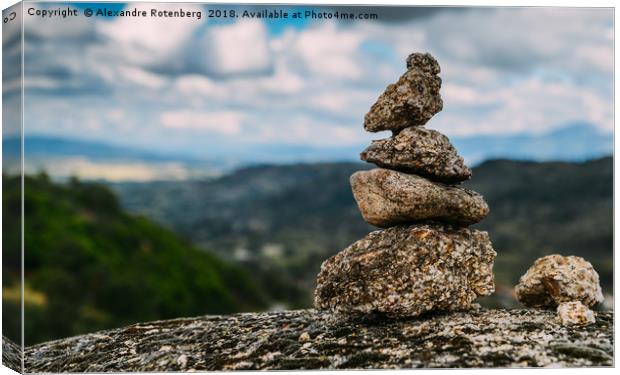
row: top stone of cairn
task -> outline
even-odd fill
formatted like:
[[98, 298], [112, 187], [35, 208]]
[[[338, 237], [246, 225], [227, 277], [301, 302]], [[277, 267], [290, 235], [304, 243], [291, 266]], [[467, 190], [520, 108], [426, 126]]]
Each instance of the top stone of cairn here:
[[407, 127], [424, 125], [429, 119], [443, 109], [443, 102], [439, 93], [441, 86], [441, 78], [437, 75], [440, 71], [440, 67], [437, 61], [428, 53], [413, 53], [406, 60], [408, 70], [399, 79], [396, 83], [390, 84], [365, 116], [364, 123], [365, 130], [372, 132], [387, 130], [398, 132]]

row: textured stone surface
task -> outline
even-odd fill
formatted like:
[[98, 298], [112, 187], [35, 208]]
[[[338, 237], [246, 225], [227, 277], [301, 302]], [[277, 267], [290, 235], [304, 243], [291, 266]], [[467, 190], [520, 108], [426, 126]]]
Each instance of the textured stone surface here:
[[431, 54], [427, 53], [412, 53], [407, 57], [406, 62], [406, 69], [421, 69], [424, 73], [436, 75], [440, 73], [440, 66], [435, 58]]
[[[100, 372], [222, 370], [359, 369], [364, 368], [391, 369], [429, 367], [437, 368], [472, 367], [556, 367], [609, 366], [613, 365], [613, 312], [597, 312], [597, 323], [584, 327], [577, 326], [563, 327], [555, 318], [555, 312], [546, 310], [484, 310], [428, 315], [423, 318], [398, 320], [377, 318], [361, 320], [355, 319], [340, 320], [327, 313], [311, 310], [199, 317], [146, 323], [46, 343], [26, 348], [26, 371], [31, 373], [52, 372]], [[309, 341], [300, 341], [299, 337], [307, 335]]]
[[463, 225], [468, 225], [476, 223], [484, 219], [489, 211], [488, 206], [480, 194], [457, 186], [450, 186], [433, 182], [419, 176], [406, 174], [388, 169], [377, 168], [369, 171], [360, 171], [353, 174], [350, 178], [353, 193], [363, 217], [368, 223], [380, 227], [386, 227], [402, 224], [408, 224], [428, 220], [432, 220]]
[[589, 307], [603, 301], [603, 296], [598, 275], [590, 263], [580, 257], [574, 256], [563, 256], [555, 254], [537, 259], [534, 263], [520, 279], [515, 288], [517, 299], [526, 306], [535, 307], [553, 307], [564, 302], [579, 301]]
[[3, 365], [19, 373], [22, 373], [22, 359], [21, 350], [20, 346], [3, 335], [2, 338], [2, 365]]
[[558, 305], [557, 310], [558, 317], [562, 325], [586, 325], [595, 323], [595, 317], [593, 312], [587, 307], [577, 300], [572, 302], [565, 302]]
[[494, 290], [492, 267], [495, 254], [487, 233], [476, 230], [438, 225], [413, 225], [372, 232], [324, 262], [318, 275], [314, 303], [315, 307], [349, 315], [359, 315], [379, 312], [392, 317], [415, 316], [433, 310], [467, 309], [477, 297], [491, 294]]
[[396, 135], [386, 139], [376, 140], [360, 154], [362, 160], [373, 163], [381, 167], [424, 176], [431, 180], [449, 183], [455, 183], [471, 178], [471, 171], [464, 163], [463, 158], [458, 155], [457, 151], [446, 136], [434, 130], [418, 127], [410, 127], [403, 130]]
[[372, 106], [369, 112], [365, 115], [364, 124], [365, 130], [373, 132], [387, 130], [398, 131], [407, 127], [423, 125], [434, 115], [443, 109], [443, 102], [440, 95], [441, 79], [437, 74], [439, 73], [439, 63], [429, 54], [412, 54], [407, 60], [408, 70], [399, 79], [396, 83], [388, 85], [385, 91]]

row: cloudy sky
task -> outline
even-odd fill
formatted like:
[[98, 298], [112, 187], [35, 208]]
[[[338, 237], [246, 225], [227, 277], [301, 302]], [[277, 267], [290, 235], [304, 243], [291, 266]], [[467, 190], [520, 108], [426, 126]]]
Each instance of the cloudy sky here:
[[[426, 124], [454, 138], [487, 135], [541, 134], [581, 123], [608, 134], [613, 130], [613, 13], [612, 9], [539, 8], [368, 8], [355, 9], [379, 14], [377, 21], [216, 19], [205, 17], [205, 6], [194, 4], [134, 4], [108, 4], [106, 8], [203, 10], [203, 19], [74, 17], [69, 19], [25, 17], [26, 133], [97, 141], [159, 151], [209, 156], [215, 153], [241, 152], [257, 145], [308, 146], [319, 148], [353, 148], [388, 134], [366, 134], [362, 127], [363, 116], [387, 84], [394, 82], [404, 72], [406, 55], [414, 51], [428, 51], [437, 58], [442, 68], [444, 110]], [[16, 101], [19, 84], [4, 83], [4, 100]], [[54, 9], [67, 4], [47, 4], [46, 8]], [[5, 32], [4, 39], [6, 44], [13, 36]], [[79, 10], [95, 5], [75, 5]]]

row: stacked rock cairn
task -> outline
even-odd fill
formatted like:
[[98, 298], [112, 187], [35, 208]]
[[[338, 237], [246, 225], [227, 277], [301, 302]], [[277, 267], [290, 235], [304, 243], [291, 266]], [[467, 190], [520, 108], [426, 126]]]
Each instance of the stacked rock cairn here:
[[318, 277], [314, 300], [315, 308], [352, 316], [380, 314], [390, 317], [411, 317], [435, 310], [467, 310], [477, 297], [494, 293], [493, 262], [496, 254], [486, 232], [466, 227], [483, 220], [490, 210], [481, 195], [458, 185], [471, 177], [471, 172], [445, 135], [424, 127], [428, 120], [442, 109], [440, 66], [430, 54], [413, 53], [406, 60], [407, 70], [396, 83], [390, 84], [365, 116], [364, 128], [371, 132], [390, 130], [393, 134], [390, 138], [373, 141], [371, 145], [361, 153], [361, 159], [376, 164], [379, 168], [354, 173], [350, 179], [354, 196], [363, 217], [368, 223], [384, 229], [372, 232], [323, 263]]

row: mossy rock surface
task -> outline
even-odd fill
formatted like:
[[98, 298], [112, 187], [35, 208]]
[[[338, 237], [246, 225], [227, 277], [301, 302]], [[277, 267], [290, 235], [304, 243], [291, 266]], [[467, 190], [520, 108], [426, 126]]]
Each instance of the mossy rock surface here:
[[480, 310], [430, 314], [414, 319], [396, 320], [378, 316], [361, 319], [349, 319], [314, 310], [305, 310], [198, 317], [144, 323], [40, 344], [25, 348], [25, 366], [27, 372], [97, 372], [218, 370], [335, 369], [494, 367], [556, 367], [613, 366], [613, 312], [596, 312], [597, 323], [584, 327], [565, 327], [559, 324], [554, 311], [534, 309], [524, 310]]

